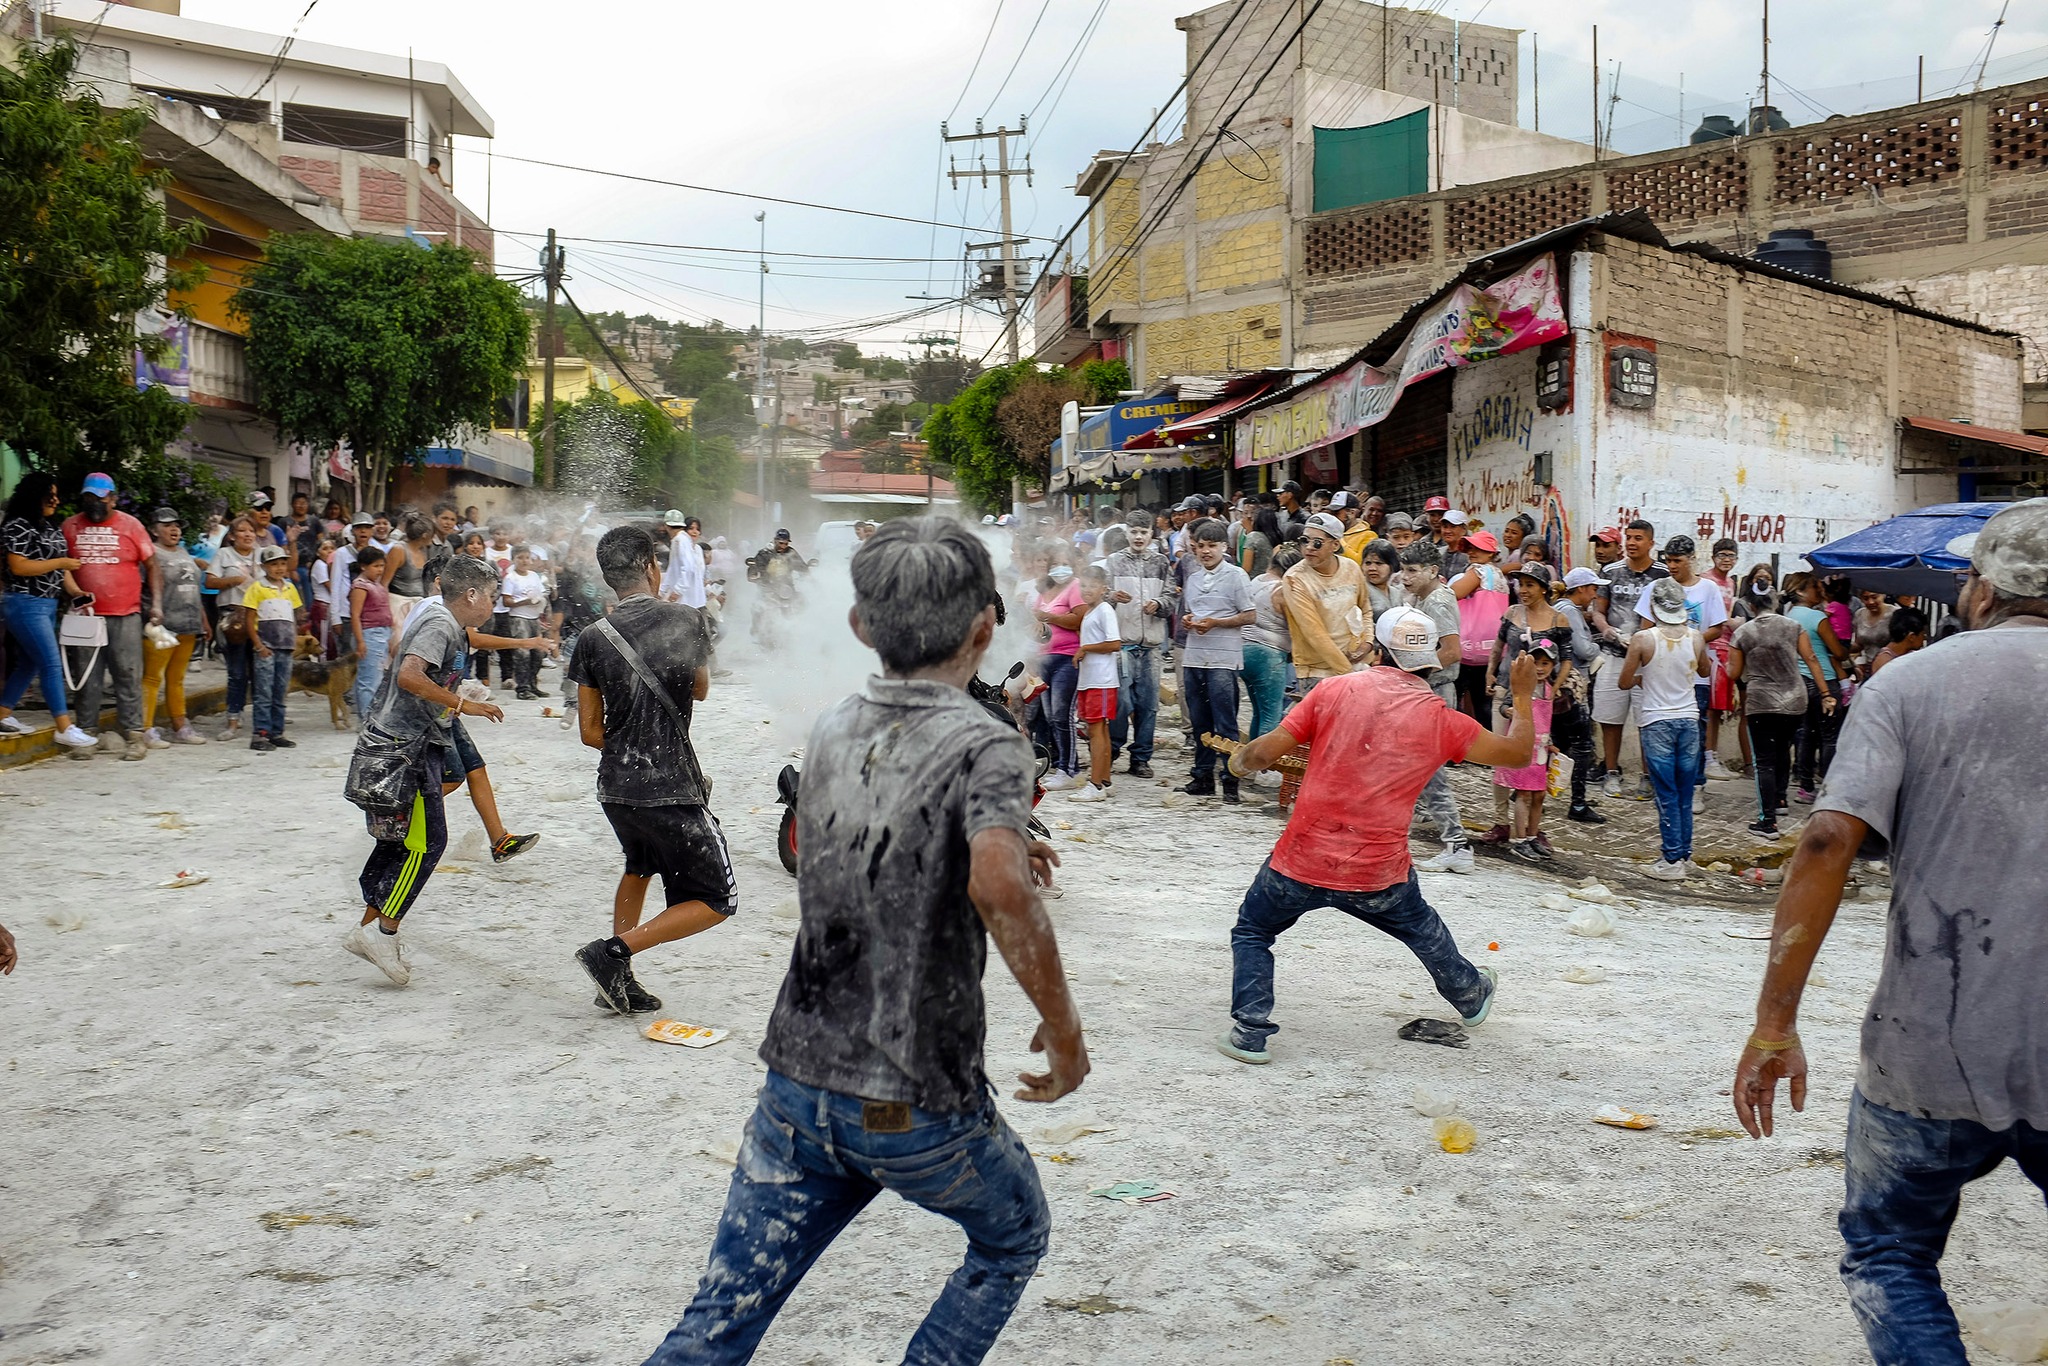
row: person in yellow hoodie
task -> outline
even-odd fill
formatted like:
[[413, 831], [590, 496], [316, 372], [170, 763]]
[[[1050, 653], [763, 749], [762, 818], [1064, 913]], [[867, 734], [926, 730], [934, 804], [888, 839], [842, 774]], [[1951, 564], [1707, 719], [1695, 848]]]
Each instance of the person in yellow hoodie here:
[[1357, 495], [1347, 490], [1340, 490], [1332, 496], [1327, 511], [1338, 518], [1343, 527], [1341, 555], [1355, 564], [1361, 563], [1364, 547], [1378, 537], [1377, 533], [1364, 521], [1362, 504]]
[[1351, 673], [1366, 653], [1373, 625], [1365, 579], [1358, 565], [1341, 554], [1345, 526], [1329, 512], [1310, 515], [1299, 539], [1303, 559], [1285, 573], [1279, 595], [1288, 621], [1298, 693], [1305, 693], [1321, 679]]

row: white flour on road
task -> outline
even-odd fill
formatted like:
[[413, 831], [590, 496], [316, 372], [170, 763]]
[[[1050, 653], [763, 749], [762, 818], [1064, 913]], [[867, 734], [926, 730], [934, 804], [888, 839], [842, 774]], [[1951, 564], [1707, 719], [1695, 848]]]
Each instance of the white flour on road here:
[[[642, 1360], [692, 1295], [762, 1069], [754, 1055], [789, 952], [795, 889], [774, 858], [774, 775], [805, 731], [786, 666], [757, 691], [741, 661], [699, 710], [696, 737], [738, 869], [742, 909], [731, 925], [643, 956], [638, 972], [674, 1018], [733, 1030], [702, 1052], [645, 1042], [636, 1023], [598, 1012], [571, 951], [606, 931], [619, 854], [591, 792], [595, 756], [530, 702], [478, 733], [510, 828], [544, 832], [532, 853], [495, 868], [464, 798], [450, 801], [452, 848], [405, 929], [414, 984], [397, 990], [341, 947], [368, 838], [339, 793], [350, 738], [331, 732], [318, 699], [291, 702], [296, 751], [262, 755], [222, 745], [0, 773], [9, 849], [3, 917], [20, 939], [21, 968], [0, 984], [0, 1086], [7, 1112], [0, 1178], [0, 1362], [625, 1363]], [[1844, 1120], [1859, 1021], [1882, 951], [1881, 905], [1849, 905], [1822, 955], [1802, 1023], [1816, 1082], [1805, 1116], [1781, 1109], [1776, 1141], [1741, 1138], [1724, 1095], [1768, 946], [1724, 932], [1767, 925], [1767, 912], [1648, 902], [1620, 906], [1613, 938], [1575, 938], [1538, 899], [1565, 887], [1483, 859], [1478, 876], [1425, 879], [1466, 953], [1501, 972], [1500, 1005], [1466, 1052], [1395, 1040], [1403, 1020], [1449, 1014], [1405, 950], [1334, 912], [1315, 913], [1281, 941], [1273, 1066], [1254, 1070], [1222, 1058], [1235, 904], [1279, 829], [1262, 805], [1232, 811], [1121, 776], [1112, 803], [1090, 809], [1048, 797], [1068, 894], [1051, 907], [1086, 1025], [1094, 1071], [1080, 1092], [1051, 1108], [1001, 1102], [1036, 1154], [1055, 1214], [1052, 1249], [990, 1360], [1005, 1363], [1857, 1362], [1866, 1359], [1835, 1271]], [[763, 1343], [763, 1363], [893, 1363], [962, 1251], [954, 1227], [885, 1196], [828, 1251]], [[1971, 1188], [1943, 1271], [1959, 1306], [2038, 1297], [2048, 1257], [2039, 1196], [2010, 1168]], [[997, 961], [989, 970], [989, 1072], [1001, 1081], [1027, 1065], [1033, 1013]], [[1452, 1094], [1480, 1137], [1474, 1152], [1445, 1154], [1410, 1101], [1417, 1087]], [[1132, 1206], [1086, 1194], [1118, 1180], [1157, 1180], [1178, 1197]], [[1660, 1128], [1628, 1133], [1589, 1122], [1606, 1102], [1658, 1115]], [[1163, 747], [1156, 769], [1184, 781], [1185, 752]], [[194, 868], [211, 880], [173, 891], [155, 884]], [[1562, 975], [1597, 964], [1605, 980], [1581, 986]]]

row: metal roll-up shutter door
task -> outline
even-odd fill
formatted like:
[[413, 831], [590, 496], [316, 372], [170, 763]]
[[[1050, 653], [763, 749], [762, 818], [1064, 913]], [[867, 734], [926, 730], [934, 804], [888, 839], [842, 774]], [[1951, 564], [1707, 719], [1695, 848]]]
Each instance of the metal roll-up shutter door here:
[[1389, 511], [1404, 511], [1419, 518], [1426, 498], [1447, 492], [1448, 430], [1452, 377], [1447, 371], [1410, 385], [1383, 422], [1370, 429], [1373, 437], [1369, 491], [1384, 498]]

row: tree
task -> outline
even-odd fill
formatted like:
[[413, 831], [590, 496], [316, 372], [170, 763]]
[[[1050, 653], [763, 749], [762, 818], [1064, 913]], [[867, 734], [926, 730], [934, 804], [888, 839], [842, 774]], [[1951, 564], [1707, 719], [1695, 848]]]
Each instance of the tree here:
[[859, 367], [868, 378], [882, 380], [907, 379], [911, 371], [904, 360], [891, 356], [863, 356], [859, 362]]
[[852, 343], [848, 343], [835, 350], [832, 358], [833, 368], [843, 371], [850, 371], [862, 368], [863, 360], [858, 346]]
[[190, 410], [160, 386], [137, 388], [136, 352], [164, 359], [165, 343], [137, 335], [137, 314], [163, 309], [171, 292], [195, 285], [204, 272], [160, 269], [163, 260], [181, 257], [200, 232], [171, 224], [160, 193], [170, 174], [147, 166], [139, 140], [149, 120], [143, 110], [104, 108], [87, 88], [70, 90], [79, 52], [66, 38], [45, 49], [20, 51], [17, 70], [0, 65], [0, 437], [57, 474], [68, 491], [87, 468], [116, 468], [138, 452], [159, 452], [184, 429]]
[[954, 482], [965, 497], [988, 512], [1008, 507], [1013, 478], [1042, 487], [1049, 476], [1050, 442], [1059, 435], [1059, 412], [1064, 402], [1080, 400], [1081, 390], [1064, 371], [1043, 372], [1030, 360], [985, 371], [953, 401], [933, 410], [922, 430], [932, 460], [953, 467]]
[[1126, 363], [1122, 359], [1092, 361], [1083, 365], [1078, 372], [1079, 383], [1088, 395], [1084, 401], [1091, 405], [1106, 405], [1116, 403], [1125, 391], [1132, 387], [1132, 376]]
[[767, 357], [772, 360], [799, 361], [809, 357], [809, 345], [800, 339], [770, 340], [766, 348]]
[[757, 422], [750, 396], [736, 383], [728, 379], [722, 379], [701, 390], [692, 413], [692, 425], [699, 433], [706, 436], [722, 436], [732, 440], [751, 439], [756, 432]]
[[888, 437], [900, 430], [911, 428], [927, 419], [931, 410], [931, 405], [920, 403], [905, 404], [885, 403], [855, 421], [849, 433], [855, 443], [864, 443]]
[[[610, 393], [596, 391], [556, 411], [556, 446], [559, 463], [558, 488], [614, 505], [652, 502], [699, 510], [728, 503], [737, 471], [737, 456], [729, 437], [708, 437], [677, 426], [665, 413], [641, 400], [622, 402]], [[539, 415], [535, 414], [529, 435], [537, 446], [540, 436]]]
[[248, 362], [259, 389], [258, 407], [286, 439], [322, 448], [345, 440], [358, 461], [359, 494], [367, 507], [379, 504], [393, 461], [415, 461], [462, 425], [489, 426], [495, 399], [511, 389], [523, 366], [530, 324], [512, 285], [492, 277], [473, 253], [447, 244], [424, 249], [407, 242], [301, 234], [270, 238], [265, 255], [231, 305], [249, 323]]
[[955, 399], [978, 374], [977, 368], [956, 354], [938, 354], [917, 362], [909, 368], [915, 396], [920, 401], [933, 404], [948, 403]]
[[699, 397], [709, 385], [729, 378], [733, 372], [732, 348], [743, 339], [715, 321], [706, 327], [677, 324], [672, 327], [670, 336], [676, 348], [661, 372], [671, 392], [684, 397]]

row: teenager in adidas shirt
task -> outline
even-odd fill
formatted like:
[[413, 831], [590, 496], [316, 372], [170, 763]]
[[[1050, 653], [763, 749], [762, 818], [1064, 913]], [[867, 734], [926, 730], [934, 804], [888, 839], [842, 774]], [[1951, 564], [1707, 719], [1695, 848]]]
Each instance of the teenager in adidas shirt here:
[[[1485, 1022], [1497, 991], [1496, 974], [1465, 959], [1437, 912], [1424, 899], [1410, 855], [1408, 833], [1417, 799], [1442, 765], [1462, 760], [1512, 769], [1532, 762], [1535, 665], [1526, 653], [1510, 669], [1513, 723], [1509, 734], [1490, 734], [1470, 717], [1445, 705], [1427, 680], [1440, 668], [1438, 626], [1416, 608], [1398, 607], [1380, 616], [1374, 633], [1390, 664], [1322, 680], [1272, 731], [1230, 756], [1229, 769], [1239, 777], [1268, 768], [1302, 744], [1310, 745], [1308, 769], [1285, 831], [1245, 895], [1231, 939], [1234, 964], [1231, 1030], [1217, 1040], [1218, 1051], [1243, 1063], [1266, 1064], [1274, 998], [1273, 943], [1303, 915], [1322, 906], [1338, 909], [1403, 941], [1424, 964], [1440, 992], [1468, 1027]], [[1375, 799], [1361, 804], [1357, 793], [1369, 773]]]
[[[580, 736], [584, 745], [601, 750], [597, 796], [624, 852], [625, 867], [613, 900], [613, 936], [586, 944], [575, 956], [598, 986], [597, 1005], [621, 1014], [658, 1010], [662, 1003], [634, 978], [632, 956], [656, 945], [694, 935], [725, 921], [737, 906], [734, 874], [719, 824], [708, 808], [710, 784], [701, 773], [689, 735], [692, 706], [709, 694], [711, 645], [707, 619], [695, 607], [660, 600], [662, 573], [651, 534], [631, 524], [608, 531], [596, 546], [598, 569], [619, 600], [606, 619], [581, 634], [567, 677], [577, 690]], [[644, 925], [640, 924], [648, 884], [657, 876], [662, 880], [665, 909]], [[619, 643], [621, 639], [667, 694], [666, 703], [644, 681]]]

